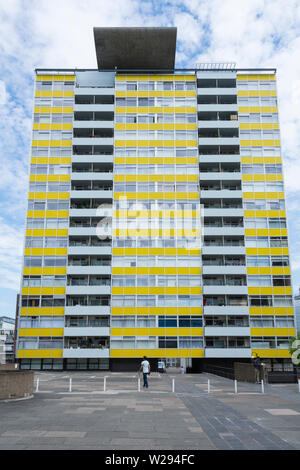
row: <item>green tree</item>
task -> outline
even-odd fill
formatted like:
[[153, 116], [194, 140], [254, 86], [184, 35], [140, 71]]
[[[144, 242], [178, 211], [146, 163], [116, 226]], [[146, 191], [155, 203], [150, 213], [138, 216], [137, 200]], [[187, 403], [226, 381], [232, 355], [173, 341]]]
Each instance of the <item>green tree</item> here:
[[299, 377], [300, 369], [300, 333], [298, 333], [297, 336], [290, 338], [289, 349], [291, 356], [292, 362], [297, 369], [298, 375]]

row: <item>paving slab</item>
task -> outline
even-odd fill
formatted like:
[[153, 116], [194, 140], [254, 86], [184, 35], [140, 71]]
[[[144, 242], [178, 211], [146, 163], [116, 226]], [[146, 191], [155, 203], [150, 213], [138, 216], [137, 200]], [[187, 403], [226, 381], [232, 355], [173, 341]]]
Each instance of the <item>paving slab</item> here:
[[[62, 376], [58, 373], [37, 372], [35, 377], [40, 379], [40, 386], [43, 390], [34, 394], [33, 399], [0, 402], [0, 449], [52, 450], [56, 449], [157, 450], [190, 450], [291, 450], [300, 448], [300, 396], [297, 385], [289, 384], [278, 387], [266, 385], [263, 395], [256, 384], [238, 384], [238, 394], [234, 394], [234, 386], [231, 380], [209, 374], [175, 375], [153, 374], [147, 391], [137, 392], [137, 376], [133, 374], [94, 372], [90, 374], [70, 371]], [[112, 389], [107, 392], [100, 391], [104, 376], [108, 375], [107, 382]], [[68, 387], [68, 377], [72, 378], [73, 392], [62, 392], [63, 386]], [[175, 378], [175, 393], [172, 393], [172, 378]], [[207, 387], [208, 378], [210, 382], [210, 394]]]

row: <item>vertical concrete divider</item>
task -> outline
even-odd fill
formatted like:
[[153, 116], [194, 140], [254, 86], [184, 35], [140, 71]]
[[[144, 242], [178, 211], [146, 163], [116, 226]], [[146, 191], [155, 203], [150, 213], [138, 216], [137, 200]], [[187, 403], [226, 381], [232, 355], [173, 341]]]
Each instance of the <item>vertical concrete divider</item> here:
[[72, 392], [72, 378], [70, 378], [69, 381], [69, 392]]
[[261, 380], [261, 391], [264, 395], [264, 380]]
[[36, 394], [39, 390], [39, 378], [37, 378], [36, 385], [35, 393], [36, 391]]
[[237, 387], [237, 380], [234, 380], [234, 386], [235, 394], [239, 393], [238, 392]]
[[210, 392], [210, 381], [208, 378], [208, 395]]
[[172, 393], [176, 392], [175, 391], [175, 379], [172, 379]]

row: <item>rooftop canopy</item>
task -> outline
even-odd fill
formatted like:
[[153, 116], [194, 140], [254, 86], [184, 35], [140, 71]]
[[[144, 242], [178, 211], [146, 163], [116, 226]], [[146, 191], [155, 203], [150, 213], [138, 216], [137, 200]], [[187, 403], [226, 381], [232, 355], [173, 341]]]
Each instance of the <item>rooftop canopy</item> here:
[[94, 27], [94, 36], [98, 69], [161, 69], [172, 70], [175, 66], [175, 60], [177, 27], [132, 27]]

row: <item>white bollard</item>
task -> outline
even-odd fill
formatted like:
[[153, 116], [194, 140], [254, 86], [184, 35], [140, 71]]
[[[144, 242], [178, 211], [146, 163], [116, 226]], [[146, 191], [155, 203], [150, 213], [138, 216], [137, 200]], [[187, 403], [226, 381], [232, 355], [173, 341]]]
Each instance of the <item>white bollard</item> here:
[[234, 380], [234, 382], [235, 394], [237, 394], [238, 393], [237, 388], [237, 380]]
[[208, 378], [208, 393], [210, 393], [210, 381]]
[[104, 377], [104, 388], [103, 389], [105, 393], [106, 390], [106, 377]]
[[176, 392], [175, 391], [175, 379], [172, 379], [172, 393]]
[[40, 391], [39, 390], [39, 378], [37, 378], [36, 387], [35, 393], [36, 392]]
[[300, 379], [298, 379], [298, 384], [299, 394], [300, 392]]
[[140, 378], [138, 378], [138, 392], [140, 392]]
[[72, 378], [70, 378], [69, 381], [69, 392], [72, 392]]
[[264, 393], [264, 382], [265, 381], [261, 380], [261, 392]]

